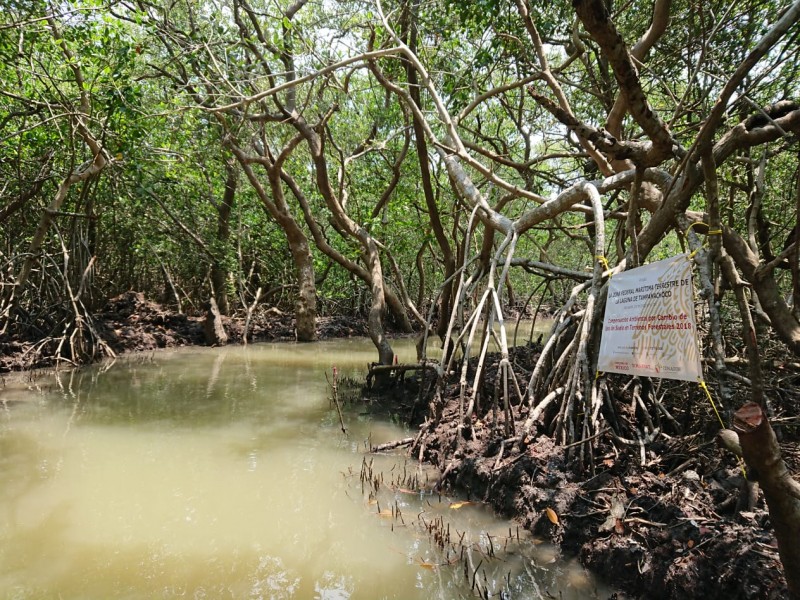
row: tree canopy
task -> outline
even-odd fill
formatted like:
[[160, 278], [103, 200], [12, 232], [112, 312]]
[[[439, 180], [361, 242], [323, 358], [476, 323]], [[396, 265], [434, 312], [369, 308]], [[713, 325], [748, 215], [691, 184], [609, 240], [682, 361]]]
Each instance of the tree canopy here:
[[[227, 313], [250, 305], [259, 289], [271, 291], [270, 301], [294, 305], [298, 339], [314, 339], [314, 321], [320, 311], [365, 310], [381, 363], [393, 360], [384, 321], [409, 332], [415, 323], [445, 339], [455, 307], [459, 324], [480, 302], [479, 288], [490, 290], [489, 313], [519, 302], [542, 282], [552, 309], [600, 292], [603, 276], [674, 252], [695, 234], [709, 235], [704, 294], [742, 288], [752, 309], [749, 321], [763, 321], [796, 354], [800, 348], [798, 256], [795, 241], [798, 196], [797, 137], [798, 4], [776, 2], [704, 3], [664, 0], [634, 5], [592, 0], [557, 3], [436, 0], [392, 3], [229, 0], [152, 2], [95, 0], [76, 2], [12, 2], [0, 23], [0, 151], [2, 155], [3, 325], [82, 341], [72, 354], [95, 353], [90, 314], [106, 298], [127, 288], [144, 289], [180, 306], [198, 306], [211, 294]], [[575, 293], [571, 280], [593, 282]]]

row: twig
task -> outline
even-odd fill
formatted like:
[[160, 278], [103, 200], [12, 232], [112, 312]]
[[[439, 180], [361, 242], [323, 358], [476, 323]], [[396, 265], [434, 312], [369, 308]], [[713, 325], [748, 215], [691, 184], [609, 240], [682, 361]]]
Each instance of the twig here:
[[409, 437], [385, 443], [370, 447], [370, 452], [374, 453], [387, 451], [412, 444], [415, 438], [413, 437]]
[[575, 442], [566, 445], [561, 447], [564, 449], [570, 448], [593, 440], [603, 435], [611, 429], [607, 427], [597, 433], [591, 436]]
[[251, 305], [247, 307], [246, 317], [243, 332], [242, 341], [243, 345], [247, 345], [248, 341], [248, 336], [250, 324], [253, 312], [257, 305], [261, 296], [263, 287], [259, 287], [256, 292], [255, 297]]
[[347, 431], [344, 423], [341, 409], [338, 397], [338, 372], [336, 367], [334, 365], [333, 370], [332, 383], [328, 378], [327, 371], [325, 374], [326, 379], [332, 390], [332, 398], [335, 404], [340, 422], [340, 426], [343, 434], [347, 435]]

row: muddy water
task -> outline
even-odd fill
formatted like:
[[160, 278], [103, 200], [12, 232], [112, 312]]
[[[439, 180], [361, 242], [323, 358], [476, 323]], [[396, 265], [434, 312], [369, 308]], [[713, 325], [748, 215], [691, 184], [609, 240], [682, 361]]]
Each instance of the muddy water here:
[[[413, 490], [429, 476], [401, 457], [373, 457], [370, 480], [383, 480], [378, 489], [362, 480], [364, 440], [379, 443], [411, 434], [397, 425], [375, 421], [356, 406], [345, 410], [346, 437], [329, 405], [325, 373], [334, 363], [345, 372], [359, 372], [375, 354], [367, 340], [347, 340], [305, 345], [272, 345], [159, 353], [120, 360], [109, 369], [93, 368], [3, 387], [0, 409], [0, 598], [210, 598], [389, 599], [470, 597], [475, 588], [519, 598], [605, 598], [577, 565], [556, 561], [554, 550], [527, 537], [507, 522], [496, 519], [482, 506]], [[448, 527], [451, 539], [444, 549], [428, 532], [444, 534]]]

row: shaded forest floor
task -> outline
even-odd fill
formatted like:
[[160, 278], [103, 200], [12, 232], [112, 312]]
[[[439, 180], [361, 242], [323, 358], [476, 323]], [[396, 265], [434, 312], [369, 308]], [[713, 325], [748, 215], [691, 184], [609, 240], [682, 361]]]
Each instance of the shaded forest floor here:
[[[788, 596], [769, 517], [762, 497], [752, 510], [736, 511], [744, 476], [737, 460], [715, 441], [720, 427], [702, 390], [696, 385], [664, 380], [659, 383], [658, 398], [675, 421], [661, 423], [663, 434], [645, 449], [617, 443], [603, 435], [593, 440], [594, 473], [578, 469], [578, 449], [558, 446], [542, 423], [538, 423], [524, 447], [506, 443], [502, 411], [493, 411], [491, 405], [478, 407], [468, 436], [459, 427], [458, 381], [446, 386], [441, 420], [425, 437], [423, 458], [442, 470], [440, 486], [468, 494], [471, 500], [490, 504], [499, 514], [514, 519], [537, 536], [553, 541], [567, 555], [578, 555], [585, 566], [616, 588], [638, 598], [776, 599]], [[202, 318], [173, 313], [131, 291], [109, 301], [93, 320], [95, 329], [116, 353], [205, 344]], [[795, 474], [800, 466], [800, 368], [778, 358], [765, 361], [769, 392], [775, 411], [772, 423], [782, 440], [785, 459]], [[18, 339], [7, 334], [0, 342], [0, 373], [53, 365], [57, 340]], [[428, 399], [419, 396], [419, 379], [410, 375], [379, 395], [376, 406], [419, 424], [427, 413]], [[273, 310], [255, 316], [250, 328], [252, 341], [294, 340], [293, 316]], [[366, 336], [366, 321], [344, 317], [318, 319], [319, 338]], [[637, 410], [631, 398], [630, 378], [610, 378], [609, 385], [622, 419], [635, 420]], [[520, 381], [528, 381], [540, 348], [530, 345], [512, 350], [512, 363]], [[222, 319], [231, 343], [242, 343], [243, 318]], [[511, 406], [516, 429], [527, 419], [529, 408], [518, 401]], [[490, 358], [484, 381], [494, 382], [498, 357]], [[746, 388], [735, 389], [732, 410], [747, 401]], [[483, 397], [493, 396], [488, 387]]]

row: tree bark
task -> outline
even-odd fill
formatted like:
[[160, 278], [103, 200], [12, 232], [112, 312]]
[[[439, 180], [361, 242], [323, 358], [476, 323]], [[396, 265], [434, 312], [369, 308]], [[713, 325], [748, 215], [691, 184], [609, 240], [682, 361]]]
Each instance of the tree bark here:
[[763, 310], [769, 316], [774, 331], [787, 345], [794, 354], [800, 356], [800, 324], [794, 317], [791, 310], [786, 303], [777, 282], [774, 277], [774, 271], [761, 269], [758, 259], [752, 252], [744, 239], [728, 227], [722, 226], [724, 248], [734, 261], [759, 298]]
[[228, 337], [222, 322], [222, 318], [213, 295], [209, 300], [206, 310], [206, 314], [204, 322], [204, 332], [206, 343], [210, 346], [221, 346], [226, 345], [228, 341]]
[[[281, 179], [282, 161], [271, 162], [268, 157], [249, 158], [241, 148], [229, 139], [228, 144], [242, 167], [251, 185], [269, 214], [275, 219], [286, 237], [294, 263], [298, 287], [298, 291], [295, 301], [296, 340], [304, 342], [314, 341], [316, 337], [316, 286], [314, 273], [313, 258], [307, 237], [289, 210], [285, 201]], [[252, 161], [261, 164], [267, 169], [272, 197], [271, 199], [252, 167]]]
[[[446, 334], [452, 308], [455, 265], [455, 258], [449, 241], [442, 224], [433, 188], [428, 159], [427, 139], [423, 125], [420, 120], [422, 104], [417, 70], [407, 61], [405, 61], [410, 97], [419, 110], [413, 112], [413, 127], [420, 172], [420, 178], [432, 231], [441, 252], [444, 265], [444, 282], [439, 303], [439, 313], [436, 333], [443, 342]], [[417, 53], [417, 33], [418, 1], [414, 0], [411, 5], [408, 17], [408, 45], [411, 51]]]
[[644, 93], [638, 74], [624, 41], [616, 29], [602, 0], [574, 0], [573, 5], [586, 30], [600, 47], [604, 55], [609, 61], [620, 89], [620, 94], [626, 107], [633, 118], [645, 132], [652, 142], [652, 148], [641, 162], [642, 167], [656, 165], [671, 156], [674, 141], [666, 125], [651, 108]]
[[334, 224], [340, 231], [358, 241], [366, 260], [370, 278], [372, 297], [368, 320], [369, 335], [378, 351], [380, 364], [389, 364], [393, 363], [394, 353], [383, 328], [383, 316], [386, 309], [386, 289], [377, 242], [367, 230], [352, 219], [347, 213], [332, 185], [328, 172], [328, 164], [324, 152], [324, 140], [321, 134], [299, 115], [293, 113], [290, 122], [305, 140], [315, 167], [316, 186], [332, 215]]
[[791, 597], [796, 600], [800, 598], [800, 484], [793, 480], [782, 459], [780, 449], [775, 435], [761, 407], [755, 403], [747, 403], [734, 414], [734, 426], [738, 434], [744, 458], [747, 464], [750, 478], [758, 481], [764, 493], [772, 523], [778, 543], [778, 550], [784, 569]]
[[367, 257], [372, 278], [372, 299], [368, 319], [368, 328], [370, 337], [378, 351], [380, 365], [392, 365], [394, 357], [394, 352], [385, 335], [383, 325], [383, 316], [386, 306], [381, 262], [377, 246], [370, 237], [361, 241], [367, 247]]
[[295, 300], [295, 316], [297, 340], [303, 342], [308, 342], [316, 340], [316, 317], [317, 313], [316, 286], [312, 253], [307, 237], [293, 217], [285, 204], [280, 178], [280, 164], [277, 169], [273, 168], [269, 169], [269, 177], [272, 188], [273, 196], [278, 209], [274, 216], [285, 233], [293, 259], [297, 276], [298, 290]]
[[230, 215], [234, 204], [238, 178], [237, 168], [227, 160], [225, 165], [226, 177], [223, 199], [217, 207], [217, 240], [220, 246], [217, 250], [216, 258], [212, 264], [211, 273], [211, 280], [217, 305], [221, 314], [228, 315], [230, 311], [227, 290], [228, 271], [223, 260], [219, 256], [224, 253], [224, 248], [227, 244], [230, 234]]
[[[306, 223], [312, 236], [315, 246], [328, 257], [366, 284], [372, 287], [371, 271], [351, 260], [329, 244], [312, 211], [308, 199], [293, 177], [283, 170], [280, 177], [294, 194], [301, 208]], [[396, 325], [405, 333], [411, 333], [413, 329], [403, 302], [389, 285], [384, 285], [384, 290], [386, 306]], [[355, 305], [352, 311], [356, 310]]]
[[311, 250], [305, 235], [294, 237], [297, 232], [293, 231], [291, 238], [287, 231], [287, 236], [297, 271], [298, 291], [295, 302], [295, 314], [297, 341], [308, 342], [316, 340], [316, 316], [317, 312], [316, 295], [316, 285]]

